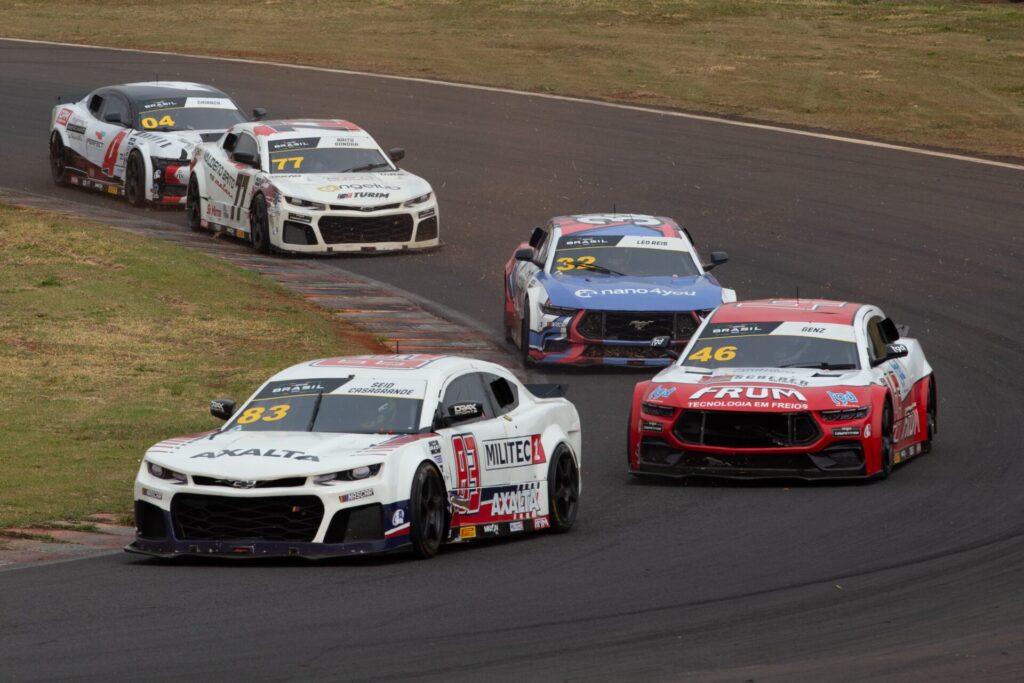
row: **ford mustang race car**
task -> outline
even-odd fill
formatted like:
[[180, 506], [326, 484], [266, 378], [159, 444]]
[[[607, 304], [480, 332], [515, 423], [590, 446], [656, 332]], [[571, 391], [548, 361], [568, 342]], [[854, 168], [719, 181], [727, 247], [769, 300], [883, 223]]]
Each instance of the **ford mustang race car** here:
[[[126, 197], [131, 204], [140, 206], [149, 201], [159, 204], [184, 204], [192, 151], [200, 142], [219, 138], [228, 127], [247, 119], [227, 95], [212, 87], [195, 83], [159, 81], [136, 83], [99, 88], [77, 103], [59, 104], [53, 110], [49, 148], [49, 156], [53, 181], [59, 185], [71, 184]], [[253, 115], [263, 115], [258, 108]]]
[[193, 175], [188, 190], [187, 211], [189, 224], [195, 231], [210, 228], [246, 239], [260, 252], [373, 252], [438, 247], [438, 204], [429, 183], [393, 164], [404, 157], [404, 150], [397, 147], [385, 153], [369, 134], [345, 120], [292, 120], [234, 125], [218, 142], [203, 145], [195, 154]]
[[673, 476], [706, 475], [720, 477], [817, 478], [888, 477], [894, 465], [929, 450], [937, 430], [937, 397], [935, 377], [917, 340], [906, 337], [878, 307], [844, 302], [802, 299], [750, 301], [725, 304], [704, 321], [676, 364], [635, 387], [628, 429], [628, 467], [632, 473]]
[[505, 267], [504, 314], [506, 336], [519, 347], [524, 364], [541, 363], [588, 365], [670, 365], [671, 359], [666, 350], [651, 347], [652, 338], [668, 335], [681, 348], [705, 315], [724, 301], [735, 301], [735, 291], [724, 288], [707, 271], [729, 259], [724, 252], [711, 252], [711, 264], [702, 264], [687, 231], [668, 218], [629, 214], [595, 214], [557, 217], [533, 231], [528, 244], [521, 244]]
[[[424, 355], [384, 355], [329, 358], [298, 364], [269, 378], [237, 412], [231, 400], [213, 400], [210, 412], [228, 423], [220, 430], [161, 441], [146, 452], [135, 482], [136, 539], [125, 550], [156, 556], [211, 555], [239, 557], [296, 556], [315, 558], [407, 549], [422, 557], [434, 556], [442, 544], [542, 530], [565, 533], [573, 526], [580, 490], [581, 426], [575, 406], [559, 396], [540, 398], [499, 365], [459, 357]], [[552, 394], [552, 385], [536, 385], [532, 388]]]

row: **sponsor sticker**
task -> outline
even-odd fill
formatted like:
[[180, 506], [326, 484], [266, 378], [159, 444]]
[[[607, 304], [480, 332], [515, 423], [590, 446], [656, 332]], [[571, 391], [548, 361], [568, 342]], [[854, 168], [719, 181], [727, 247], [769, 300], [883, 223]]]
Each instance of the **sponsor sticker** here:
[[664, 399], [673, 395], [678, 388], [674, 386], [670, 387], [658, 386], [651, 391], [646, 400], [655, 401]]
[[491, 499], [491, 516], [529, 516], [539, 513], [542, 508], [542, 496], [539, 486], [528, 484], [519, 486], [515, 489], [510, 491], [501, 491], [494, 493]]
[[416, 399], [423, 398], [426, 392], [426, 382], [411, 380], [383, 381], [365, 381], [357, 378], [339, 388], [335, 393], [339, 395], [360, 395]]
[[405, 521], [405, 513], [404, 509], [399, 508], [393, 513], [392, 520], [392, 526], [398, 526], [402, 525]]
[[270, 457], [295, 460], [296, 461], [306, 461], [319, 462], [319, 456], [309, 454], [302, 451], [297, 451], [282, 449], [280, 450], [272, 448], [264, 450], [257, 448], [252, 448], [248, 449], [221, 449], [218, 451], [208, 451], [189, 456], [193, 459], [200, 458], [215, 459], [223, 457]]
[[439, 441], [435, 439], [428, 442], [429, 451], [431, 455], [439, 455], [442, 453], [442, 449], [441, 445]]
[[595, 289], [583, 288], [575, 290], [574, 295], [579, 298], [587, 299], [604, 296], [624, 296], [655, 295], [665, 297], [692, 297], [696, 296], [696, 292], [692, 290], [679, 290], [656, 286], [651, 288], [607, 288], [599, 290]]
[[320, 142], [320, 137], [307, 137], [305, 138], [296, 138], [273, 140], [268, 143], [268, 150], [271, 152], [316, 148]]
[[826, 393], [835, 406], [842, 407], [850, 405], [855, 405], [859, 403], [858, 397], [852, 391], [840, 392], [827, 391]]
[[309, 364], [314, 367], [360, 367], [398, 369], [419, 369], [436, 360], [442, 356], [427, 354], [404, 354], [400, 355], [375, 355], [329, 358], [316, 361]]
[[548, 516], [536, 517], [538, 518], [533, 519], [533, 526], [534, 530], [550, 529], [550, 524]]
[[350, 381], [351, 377], [344, 378], [315, 378], [294, 380], [276, 381], [267, 383], [255, 398], [259, 399], [273, 398], [306, 394], [329, 393]]
[[493, 470], [542, 464], [547, 462], [540, 435], [530, 435], [525, 437], [484, 441], [484, 464], [487, 469]]
[[489, 536], [495, 536], [500, 534], [500, 529], [498, 524], [493, 523], [482, 526], [482, 534]]
[[72, 114], [73, 113], [71, 109], [63, 108], [56, 118], [56, 124], [66, 126]]
[[367, 498], [373, 496], [374, 492], [373, 488], [367, 488], [339, 496], [340, 503], [346, 503]]
[[461, 539], [471, 539], [476, 538], [477, 534], [476, 526], [465, 526], [459, 528], [459, 535]]
[[513, 521], [509, 523], [509, 531], [514, 533], [516, 532], [520, 532], [524, 531], [524, 523], [521, 521]]
[[861, 435], [861, 431], [859, 427], [841, 427], [839, 428], [833, 428], [832, 433], [833, 437], [840, 438], [858, 437]]

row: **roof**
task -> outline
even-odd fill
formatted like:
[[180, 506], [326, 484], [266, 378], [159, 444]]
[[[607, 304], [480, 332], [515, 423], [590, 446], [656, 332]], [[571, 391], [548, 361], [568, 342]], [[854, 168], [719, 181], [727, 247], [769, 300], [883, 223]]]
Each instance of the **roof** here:
[[310, 133], [324, 135], [334, 134], [341, 136], [364, 132], [359, 126], [349, 121], [341, 119], [286, 119], [280, 120], [248, 122], [236, 125], [232, 130], [247, 130], [258, 136], [277, 137], [290, 137], [294, 134]]
[[473, 360], [464, 357], [426, 354], [389, 354], [387, 355], [368, 355], [339, 357], [313, 360], [297, 364], [274, 375], [271, 379], [276, 380], [345, 377], [352, 375], [368, 375], [385, 378], [426, 379], [467, 367]]
[[230, 99], [228, 95], [211, 86], [192, 82], [180, 81], [154, 81], [123, 84], [107, 88], [122, 93], [133, 101], [139, 101], [196, 96], [218, 97]]
[[740, 322], [813, 322], [839, 324], [852, 324], [858, 312], [865, 304], [819, 299], [762, 299], [723, 304], [713, 316], [713, 322], [719, 323]]
[[562, 236], [578, 234], [647, 236], [682, 237], [682, 231], [675, 221], [667, 217], [638, 214], [617, 214], [586, 214], [556, 217], [551, 220], [553, 227], [561, 232]]

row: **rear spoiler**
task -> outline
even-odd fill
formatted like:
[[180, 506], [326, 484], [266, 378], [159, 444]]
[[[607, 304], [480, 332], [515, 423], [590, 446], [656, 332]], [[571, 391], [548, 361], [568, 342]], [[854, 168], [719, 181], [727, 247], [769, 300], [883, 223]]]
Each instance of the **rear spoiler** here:
[[568, 385], [557, 383], [541, 383], [539, 384], [525, 384], [525, 387], [538, 398], [559, 398], [564, 397], [568, 390]]

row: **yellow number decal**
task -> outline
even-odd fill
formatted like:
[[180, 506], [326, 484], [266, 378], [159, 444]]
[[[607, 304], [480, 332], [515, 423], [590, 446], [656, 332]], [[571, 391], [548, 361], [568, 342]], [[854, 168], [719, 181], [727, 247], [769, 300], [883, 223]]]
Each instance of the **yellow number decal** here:
[[688, 360], [694, 360], [704, 362], [710, 361], [712, 351], [711, 347], [705, 347], [691, 354], [688, 358]]
[[566, 271], [578, 268], [585, 268], [595, 263], [596, 258], [592, 256], [581, 256], [575, 259], [571, 257], [563, 257], [556, 259], [557, 265], [555, 270], [562, 271]]
[[577, 267], [585, 267], [595, 264], [596, 258], [592, 256], [580, 256], [577, 260]]
[[159, 124], [161, 126], [169, 126], [173, 127], [175, 125], [175, 121], [173, 119], [170, 115], [165, 115], [160, 119]]
[[251, 407], [243, 412], [243, 414], [238, 418], [238, 424], [247, 424], [259, 421], [266, 409], [262, 407]]
[[281, 404], [279, 405], [271, 406], [267, 411], [271, 414], [262, 418], [262, 421], [276, 421], [284, 418], [287, 414], [290, 408], [290, 404]]
[[152, 129], [158, 127], [158, 123], [156, 119], [152, 117], [146, 117], [141, 120], [141, 122], [144, 128], [148, 129]]
[[566, 271], [571, 270], [575, 268], [574, 261], [572, 258], [568, 257], [557, 258], [557, 264], [556, 269], [559, 271]]
[[723, 346], [716, 350], [714, 354], [715, 361], [729, 361], [735, 359], [737, 348], [734, 346]]
[[294, 170], [299, 170], [304, 159], [303, 155], [293, 157], [285, 157], [274, 159], [272, 163], [277, 164], [277, 171], [284, 171], [290, 161], [293, 165]]
[[688, 360], [692, 360], [706, 362], [712, 359], [723, 362], [733, 360], [736, 356], [737, 346], [724, 346], [714, 350], [709, 345], [689, 355]]

